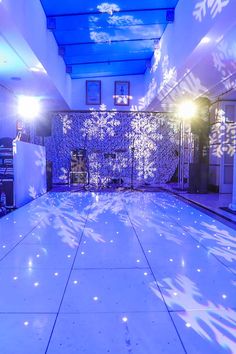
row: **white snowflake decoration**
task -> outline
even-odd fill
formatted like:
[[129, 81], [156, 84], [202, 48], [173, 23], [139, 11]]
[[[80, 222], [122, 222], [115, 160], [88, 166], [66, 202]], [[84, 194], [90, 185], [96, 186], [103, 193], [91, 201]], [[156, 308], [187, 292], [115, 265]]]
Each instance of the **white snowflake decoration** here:
[[[175, 106], [179, 99], [183, 97], [183, 93], [184, 91], [185, 95], [189, 95], [193, 99], [207, 92], [207, 88], [204, 86], [199, 78], [191, 72], [185, 74], [185, 76], [182, 82], [178, 85], [174, 85], [175, 81], [169, 83], [165, 86], [164, 86], [162, 92], [160, 89], [158, 92], [158, 96], [160, 101], [163, 101], [163, 106], [164, 106], [166, 110], [168, 107], [173, 109], [173, 106]], [[173, 89], [173, 86], [175, 86], [175, 89]]]
[[151, 156], [156, 150], [157, 146], [157, 142], [162, 139], [162, 135], [157, 131], [156, 121], [151, 119], [151, 117], [145, 117], [136, 113], [135, 113], [133, 118], [131, 122], [131, 128], [132, 132], [131, 135], [127, 135], [130, 140], [130, 144], [129, 148], [132, 154], [132, 150], [134, 154], [135, 163], [138, 174], [139, 179], [143, 178], [146, 179], [150, 177], [154, 177], [154, 172], [156, 171], [156, 167], [153, 166], [153, 160], [150, 161]]
[[227, 91], [232, 89], [235, 88], [236, 84], [236, 79], [235, 79], [233, 74], [235, 73], [236, 67], [236, 44], [235, 42], [231, 40], [227, 41], [222, 40], [217, 46], [216, 49], [212, 54], [213, 64], [216, 69], [220, 74], [222, 78], [221, 80]]
[[146, 180], [147, 179], [150, 177], [154, 177], [155, 175], [155, 171], [158, 169], [155, 166], [155, 165], [154, 161], [150, 161], [148, 158], [144, 158], [142, 162], [142, 164], [137, 165], [138, 177], [143, 178]]
[[224, 154], [228, 154], [229, 156], [233, 156], [236, 152], [236, 123], [226, 123], [223, 121], [219, 122], [221, 123], [216, 123], [212, 128], [210, 134], [210, 143], [212, 151], [212, 154], [218, 157], [222, 157]]
[[214, 18], [218, 15], [217, 14], [221, 13], [224, 8], [225, 7], [229, 4], [230, 0], [200, 0], [202, 1], [198, 1], [193, 12], [193, 15], [197, 21], [202, 22], [203, 19], [206, 15], [209, 10], [212, 18]]
[[230, 229], [229, 230], [218, 227], [216, 225], [209, 222], [202, 222], [198, 228], [190, 226], [186, 226], [186, 230], [192, 235], [200, 242], [203, 240], [209, 240], [211, 246], [210, 253], [214, 255], [222, 260], [223, 258], [224, 263], [227, 262], [229, 267], [231, 263], [233, 266], [236, 261], [236, 251], [235, 236], [236, 238], [235, 232]]
[[[209, 341], [218, 341], [219, 347], [228, 348], [230, 352], [234, 353], [236, 338], [232, 331], [232, 329], [236, 327], [236, 313], [234, 309], [233, 310], [211, 301], [206, 298], [202, 306], [198, 301], [203, 295], [194, 282], [187, 277], [182, 275], [177, 275], [174, 279], [166, 278], [159, 284], [164, 290], [164, 294], [165, 300], [169, 308], [176, 308], [176, 306], [184, 311], [176, 311], [176, 313], [184, 322], [187, 327], [191, 327], [199, 336]], [[163, 300], [162, 296], [154, 281], [150, 286], [151, 289], [157, 297]], [[203, 311], [198, 311], [198, 315], [197, 317], [195, 311], [186, 311], [187, 309], [182, 306], [187, 303], [188, 309], [197, 309], [202, 307]]]
[[35, 151], [36, 158], [35, 165], [39, 167], [41, 171], [42, 176], [44, 173], [45, 175], [46, 169], [46, 162], [45, 151], [43, 147], [39, 147], [39, 151]]
[[66, 183], [68, 182], [69, 170], [63, 167], [59, 170], [61, 170], [61, 174], [62, 173], [59, 177], [60, 180]]
[[122, 170], [128, 166], [128, 158], [120, 155], [118, 152], [116, 155], [116, 157], [114, 161], [110, 161], [109, 164], [112, 168], [114, 172], [115, 171], [121, 172]]
[[62, 123], [63, 134], [67, 134], [69, 130], [71, 130], [72, 121], [71, 117], [67, 114], [63, 115], [60, 115], [60, 116]]
[[90, 108], [91, 113], [90, 118], [86, 119], [81, 130], [84, 137], [86, 137], [90, 140], [93, 138], [98, 138], [102, 140], [103, 140], [108, 136], [114, 136], [116, 127], [120, 125], [120, 121], [116, 119], [115, 118], [116, 114], [116, 110], [113, 109], [112, 111], [106, 111], [106, 107], [105, 105], [101, 105], [100, 107], [100, 111], [96, 111], [92, 108], [91, 110]]
[[103, 3], [97, 6], [98, 11], [99, 11], [103, 13], [107, 13], [111, 15], [113, 15], [114, 12], [119, 12], [120, 10], [119, 6], [116, 4]]
[[158, 42], [155, 47], [153, 58], [153, 62], [154, 61], [150, 71], [152, 72], [150, 73], [155, 73], [157, 69], [161, 59], [161, 46], [159, 42]]
[[162, 81], [158, 90], [158, 94], [159, 93], [164, 89], [162, 88], [167, 88], [167, 90], [177, 84], [177, 72], [175, 67], [170, 67], [169, 60], [169, 56], [167, 55], [165, 55], [163, 59], [162, 66]]
[[152, 101], [156, 95], [157, 87], [157, 82], [154, 76], [149, 84], [147, 92], [145, 96], [139, 101], [139, 105], [144, 108], [145, 107], [147, 107]]
[[38, 198], [37, 197], [37, 193], [34, 186], [30, 186], [28, 192], [29, 190], [29, 196], [34, 199]]

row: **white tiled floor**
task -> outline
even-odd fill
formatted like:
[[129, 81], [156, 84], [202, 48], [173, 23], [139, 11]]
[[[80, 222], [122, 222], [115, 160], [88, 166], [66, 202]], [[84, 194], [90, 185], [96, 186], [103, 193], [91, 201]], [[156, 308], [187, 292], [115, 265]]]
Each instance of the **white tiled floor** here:
[[39, 354], [43, 353], [58, 354], [84, 353], [89, 354], [124, 354], [128, 353], [139, 354], [179, 353], [198, 354], [236, 354], [236, 231], [214, 218], [186, 204], [171, 194], [134, 192], [114, 193], [85, 193], [53, 192], [0, 219], [0, 354]]

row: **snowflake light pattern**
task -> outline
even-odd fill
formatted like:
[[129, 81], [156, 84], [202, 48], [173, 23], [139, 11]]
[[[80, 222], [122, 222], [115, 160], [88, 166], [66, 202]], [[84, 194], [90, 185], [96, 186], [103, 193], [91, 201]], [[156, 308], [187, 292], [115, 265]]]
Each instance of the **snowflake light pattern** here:
[[62, 127], [64, 135], [65, 134], [67, 134], [69, 130], [71, 130], [72, 121], [71, 117], [67, 114], [63, 115], [60, 115], [62, 123]]
[[[167, 130], [164, 129], [165, 124], [169, 124], [161, 120], [155, 119], [155, 116], [151, 115], [145, 116], [135, 113], [131, 122], [131, 132], [129, 136], [130, 143], [129, 148], [134, 157], [135, 168], [137, 171], [138, 179], [142, 179], [147, 180], [150, 178], [154, 178], [157, 167], [156, 159], [153, 159], [153, 155], [159, 152], [165, 145], [165, 141], [162, 142], [163, 138], [162, 133], [166, 134]], [[166, 136], [168, 143], [170, 145], [170, 139]], [[171, 129], [168, 129], [168, 132], [171, 132]], [[164, 182], [162, 179], [158, 182]], [[167, 146], [166, 145], [166, 150], [169, 150]], [[161, 160], [161, 156], [159, 156], [159, 160]], [[171, 157], [174, 159], [174, 156]], [[173, 166], [175, 165], [173, 162]]]
[[38, 198], [37, 197], [37, 193], [34, 186], [30, 186], [28, 192], [29, 190], [29, 196], [34, 199]]
[[61, 169], [61, 175], [59, 177], [60, 180], [66, 183], [68, 182], [69, 176], [68, 178], [69, 174], [69, 170], [63, 167]]
[[236, 152], [236, 123], [232, 122], [230, 123], [226, 123], [225, 120], [225, 112], [221, 109], [216, 111], [217, 120], [218, 122], [211, 127], [210, 138], [210, 143], [212, 150], [212, 154], [218, 157], [222, 157], [224, 154], [228, 154], [229, 156], [233, 156]]
[[200, 0], [202, 1], [198, 1], [193, 12], [193, 15], [197, 21], [202, 22], [203, 18], [206, 16], [208, 11], [210, 11], [210, 14], [212, 18], [214, 18], [218, 15], [217, 14], [221, 13], [224, 8], [225, 7], [229, 4], [230, 0]]
[[[68, 119], [72, 121], [71, 127], [65, 135], [62, 128], [63, 122], [58, 114], [55, 115], [53, 123], [53, 133], [51, 137], [46, 140], [48, 159], [53, 162], [54, 181], [57, 183], [61, 182], [68, 183], [68, 173], [70, 166], [70, 155], [72, 150], [76, 147], [86, 150], [86, 169], [88, 177], [88, 183], [97, 188], [104, 187], [111, 187], [115, 183], [119, 186], [129, 187], [131, 180], [132, 164], [133, 166], [133, 175], [134, 179], [139, 185], [143, 183], [163, 183], [167, 181], [172, 177], [177, 165], [176, 146], [177, 139], [174, 127], [172, 125], [173, 121], [166, 114], [134, 111], [128, 112], [107, 111], [105, 105], [102, 105], [99, 111], [92, 109], [88, 112], [73, 112], [68, 115]], [[134, 147], [134, 157], [132, 152]]]
[[84, 123], [84, 125], [81, 130], [83, 134], [84, 138], [86, 136], [87, 138], [91, 140], [93, 138], [99, 138], [103, 140], [108, 136], [114, 136], [116, 127], [120, 125], [120, 124], [119, 120], [115, 119], [116, 114], [116, 110], [108, 111], [106, 111], [106, 106], [101, 104], [99, 112], [92, 109], [90, 110], [91, 112], [90, 118], [86, 119]]
[[45, 174], [46, 168], [46, 162], [45, 151], [43, 147], [39, 147], [39, 151], [35, 151], [36, 158], [35, 165], [39, 167], [42, 175]]
[[228, 41], [223, 40], [217, 45], [216, 49], [212, 54], [213, 65], [220, 74], [222, 77], [222, 82], [226, 89], [227, 90], [229, 90], [235, 87], [236, 87], [236, 79], [235, 79], [233, 74], [235, 73], [236, 69], [236, 45], [233, 39], [235, 35], [235, 31], [231, 36], [231, 40], [226, 40]]
[[[202, 311], [198, 311], [198, 315], [196, 316], [195, 311], [186, 311], [186, 308], [181, 311], [177, 311], [176, 313], [183, 321], [186, 324], [190, 327], [203, 338], [214, 343], [217, 341], [217, 344], [229, 349], [233, 353], [235, 348], [236, 338], [231, 329], [236, 327], [236, 314], [235, 310], [225, 307], [220, 304], [216, 304], [209, 300], [204, 303], [204, 307]], [[201, 292], [193, 281], [187, 277], [182, 275], [178, 275], [175, 279], [166, 278], [159, 284], [164, 290], [164, 294], [165, 300], [169, 308], [183, 308], [183, 304], [188, 304], [188, 308], [193, 309], [197, 309], [203, 306], [198, 301], [202, 296]], [[150, 288], [158, 298], [162, 299], [162, 296], [160, 292], [157, 288], [155, 282], [150, 284]]]
[[156, 72], [161, 59], [161, 43], [159, 40], [158, 43], [155, 44], [155, 48], [153, 58], [153, 64], [150, 71], [152, 72], [150, 73], [154, 73]]

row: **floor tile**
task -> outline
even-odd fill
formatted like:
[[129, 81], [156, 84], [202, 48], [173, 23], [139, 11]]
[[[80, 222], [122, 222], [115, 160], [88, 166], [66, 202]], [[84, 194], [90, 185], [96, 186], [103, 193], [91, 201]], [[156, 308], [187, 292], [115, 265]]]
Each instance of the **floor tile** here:
[[49, 314], [0, 314], [0, 353], [5, 354], [24, 354], [29, 353], [40, 354], [44, 353], [48, 343], [55, 318], [55, 315]]
[[180, 354], [184, 353], [182, 346], [168, 314], [166, 313], [158, 313], [148, 312], [150, 313], [92, 314], [66, 315], [65, 314], [59, 315], [57, 322], [50, 344], [48, 354], [71, 353], [82, 353], [86, 354], [97, 353], [125, 354], [129, 353], [142, 354], [155, 354], [159, 353], [174, 354]]
[[[236, 231], [224, 225], [217, 220], [188, 205], [174, 196], [166, 193], [145, 193], [136, 191], [120, 193], [70, 193], [66, 192], [50, 193], [0, 219], [0, 257], [6, 255], [0, 262], [0, 323], [0, 352], [8, 354], [1, 346], [9, 349], [9, 354], [30, 352], [29, 347], [35, 348], [34, 353], [44, 353], [56, 313], [61, 309], [49, 348], [49, 353], [93, 353], [95, 347], [96, 353], [133, 353], [138, 354], [183, 353], [184, 349], [179, 338], [179, 333], [188, 354], [225, 354], [234, 353], [235, 343], [236, 275], [228, 269], [235, 271], [236, 251], [235, 243]], [[18, 338], [22, 338], [22, 346], [17, 345]], [[78, 247], [77, 258], [73, 262]], [[11, 338], [16, 338], [16, 346]]]
[[86, 244], [82, 243], [76, 258], [74, 266], [75, 269], [88, 268], [147, 268], [148, 264], [144, 256], [141, 248], [139, 244], [133, 242], [124, 244], [120, 242], [115, 239], [111, 239], [111, 241], [103, 243], [96, 243], [92, 245], [86, 242]]
[[43, 269], [41, 268], [58, 269], [71, 269], [76, 252], [76, 248], [70, 248], [65, 244], [61, 244], [56, 247], [52, 244], [42, 246], [33, 244], [33, 245], [22, 243], [16, 247], [0, 262], [1, 266], [1, 269], [6, 268], [12, 268], [12, 267], [21, 269], [22, 268], [36, 268]]
[[0, 312], [57, 312], [61, 301], [67, 279], [69, 275], [69, 271], [54, 269], [36, 269], [30, 268], [26, 269], [12, 268], [0, 268]]
[[189, 354], [211, 353], [218, 354], [234, 354], [236, 346], [236, 311], [228, 308], [222, 308], [216, 307], [213, 309], [207, 309], [203, 311], [190, 311], [173, 313], [171, 314], [184, 345]]
[[[169, 310], [175, 311], [178, 310], [191, 310], [211, 308], [218, 306], [230, 307], [236, 309], [236, 300], [235, 296], [236, 286], [236, 281], [232, 274], [213, 269], [208, 269], [204, 275], [204, 271], [198, 272], [197, 270], [194, 274], [190, 272], [186, 272], [187, 274], [182, 273], [175, 270], [171, 273], [170, 271], [168, 276], [164, 276], [162, 271], [154, 269], [154, 273], [162, 294], [168, 306]], [[155, 293], [156, 285], [154, 284], [153, 292]], [[159, 297], [161, 293], [157, 292], [157, 296]], [[163, 271], [167, 273], [167, 270]]]
[[75, 270], [72, 272], [62, 305], [61, 311], [65, 313], [93, 312], [148, 311], [166, 311], [166, 308], [162, 300], [156, 296], [150, 288], [149, 284], [154, 280], [148, 269], [116, 269], [94, 270]]

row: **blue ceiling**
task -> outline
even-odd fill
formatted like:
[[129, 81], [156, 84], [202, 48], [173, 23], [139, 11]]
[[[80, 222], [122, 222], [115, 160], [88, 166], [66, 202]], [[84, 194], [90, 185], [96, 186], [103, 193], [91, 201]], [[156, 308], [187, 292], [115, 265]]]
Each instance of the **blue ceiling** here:
[[91, 0], [41, 0], [42, 5], [47, 17], [47, 26], [53, 33], [58, 44], [59, 50], [59, 54], [63, 57], [67, 67], [67, 72], [70, 73], [72, 78], [92, 78], [108, 76], [143, 74], [153, 54], [155, 42], [160, 39], [167, 25], [174, 21], [174, 10], [179, 0], [147, 0], [143, 1], [133, 0], [122, 0], [106, 2]]

